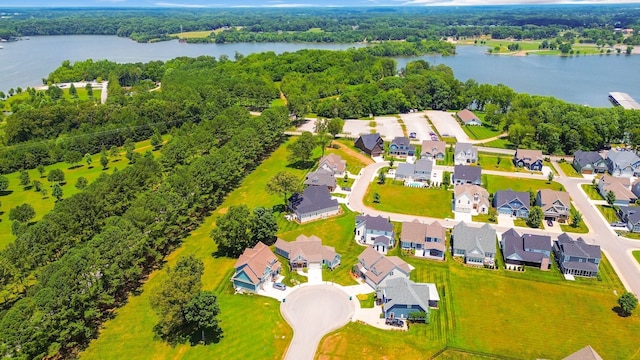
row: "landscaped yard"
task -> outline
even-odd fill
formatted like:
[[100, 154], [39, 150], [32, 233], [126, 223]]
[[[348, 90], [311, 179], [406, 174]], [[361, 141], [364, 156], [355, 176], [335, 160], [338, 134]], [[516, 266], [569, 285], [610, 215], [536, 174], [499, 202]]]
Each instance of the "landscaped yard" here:
[[[452, 198], [452, 192], [441, 188], [416, 188], [406, 187], [388, 180], [386, 184], [381, 185], [376, 182], [370, 184], [364, 199], [364, 204], [378, 210], [406, 214], [439, 218], [448, 218], [453, 216], [451, 208]], [[380, 203], [373, 203], [374, 192], [380, 194]]]
[[556, 165], [558, 165], [562, 170], [566, 176], [572, 177], [583, 178], [582, 174], [578, 173], [570, 162], [557, 162]]
[[616, 222], [620, 221], [615, 209], [607, 205], [595, 205], [609, 223]]
[[[580, 222], [579, 226], [575, 227], [572, 226], [572, 222], [571, 215], [570, 214], [566, 224], [560, 224], [561, 228], [563, 232], [578, 233], [588, 233], [589, 230], [584, 221]], [[575, 211], [577, 210], [572, 203], [571, 207], [571, 211]]]
[[[479, 159], [479, 163], [482, 168], [488, 170], [502, 171], [509, 172], [513, 172], [517, 169], [514, 165], [511, 156], [505, 155], [500, 155], [493, 153], [484, 153], [480, 152], [478, 155]], [[498, 158], [501, 161], [498, 165]]]
[[527, 191], [532, 190], [535, 192], [541, 189], [564, 190], [563, 186], [559, 183], [554, 181], [548, 184], [545, 180], [514, 177], [510, 177], [486, 174], [482, 176], [483, 180], [483, 184], [490, 194], [498, 190], [504, 190], [511, 189], [515, 191]]
[[582, 184], [581, 186], [584, 191], [588, 197], [592, 200], [604, 200], [604, 199], [598, 191], [596, 187], [594, 185], [590, 184]]
[[477, 140], [481, 140], [494, 137], [499, 135], [502, 133], [499, 131], [497, 131], [485, 126], [462, 126], [462, 128], [467, 135], [472, 139]]

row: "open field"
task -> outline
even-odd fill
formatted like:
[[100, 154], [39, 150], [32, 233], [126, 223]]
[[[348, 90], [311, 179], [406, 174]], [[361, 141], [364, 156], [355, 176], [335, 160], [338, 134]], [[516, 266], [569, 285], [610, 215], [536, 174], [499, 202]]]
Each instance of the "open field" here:
[[187, 39], [190, 38], [205, 38], [209, 37], [210, 34], [214, 32], [213, 30], [210, 30], [206, 31], [194, 31], [178, 33], [170, 34], [170, 36], [178, 36], [178, 37]]
[[[364, 204], [377, 210], [422, 216], [426, 216], [438, 218], [449, 218], [453, 216], [451, 208], [452, 198], [453, 192], [439, 188], [416, 188], [406, 187], [401, 184], [397, 184], [388, 179], [386, 184], [380, 185], [375, 182], [370, 184], [364, 199]], [[373, 194], [377, 192], [380, 196], [381, 200], [379, 204], [373, 203]]]
[[[476, 44], [476, 46], [481, 46], [492, 50], [492, 54], [517, 55], [561, 55], [560, 50], [542, 49], [538, 49], [542, 42], [542, 40], [528, 40], [518, 41], [506, 39], [496, 40], [487, 39], [485, 44]], [[595, 44], [584, 44], [576, 43], [572, 45], [573, 55], [593, 55], [606, 53], [609, 48], [597, 48]], [[512, 44], [517, 44], [521, 47], [515, 51], [508, 50], [508, 46]], [[465, 44], [473, 44], [472, 39], [471, 41], [463, 42]], [[615, 53], [615, 49], [611, 49], [611, 53]]]
[[501, 138], [494, 140], [482, 144], [482, 146], [497, 148], [508, 149], [516, 149], [516, 146], [510, 142], [509, 142], [507, 138], [505, 137], [506, 138]]
[[[478, 152], [478, 161], [480, 165], [483, 169], [510, 172], [514, 172], [519, 170], [513, 163], [511, 156], [505, 155], [500, 155], [493, 153], [488, 153]], [[498, 165], [498, 159], [500, 159], [500, 163]]]
[[510, 177], [486, 174], [482, 176], [483, 183], [490, 194], [498, 190], [504, 190], [511, 189], [515, 191], [527, 191], [531, 190], [536, 191], [542, 189], [563, 190], [563, 186], [559, 183], [554, 181], [548, 183], [544, 180], [524, 178], [516, 177], [518, 176]]
[[462, 126], [462, 128], [467, 135], [472, 139], [477, 140], [481, 140], [497, 136], [501, 134], [501, 131], [496, 131], [488, 127], [484, 126]]
[[[33, 169], [28, 171], [31, 181], [37, 180], [42, 183], [42, 188], [47, 190], [47, 196], [43, 197], [41, 193], [34, 191], [31, 186], [25, 187], [19, 185], [20, 172], [16, 172], [5, 175], [9, 180], [9, 187], [7, 192], [0, 196], [1, 207], [0, 212], [0, 250], [16, 238], [11, 232], [11, 222], [9, 218], [9, 211], [13, 208], [24, 203], [31, 204], [34, 208], [36, 215], [33, 221], [38, 221], [54, 207], [56, 199], [51, 195], [53, 183], [48, 182], [46, 178], [49, 171], [55, 169], [61, 169], [65, 174], [65, 182], [62, 186], [63, 192], [63, 199], [79, 192], [75, 185], [79, 177], [85, 177], [90, 184], [103, 172], [111, 173], [115, 169], [122, 169], [129, 164], [122, 151], [118, 158], [111, 157], [107, 169], [103, 170], [100, 164], [101, 153], [92, 155], [92, 166], [88, 167], [84, 160], [77, 166], [72, 169], [68, 163], [62, 162], [45, 167], [44, 177], [41, 178], [37, 170]], [[141, 153], [152, 149], [149, 140], [136, 143], [136, 151]], [[158, 151], [153, 153], [158, 156]]]
[[593, 185], [589, 184], [582, 184], [581, 186], [584, 191], [588, 197], [589, 199], [594, 200], [604, 200], [604, 199], [598, 191]]
[[582, 174], [578, 173], [570, 162], [559, 162], [557, 163], [556, 163], [562, 170], [566, 176], [572, 177], [583, 178]]

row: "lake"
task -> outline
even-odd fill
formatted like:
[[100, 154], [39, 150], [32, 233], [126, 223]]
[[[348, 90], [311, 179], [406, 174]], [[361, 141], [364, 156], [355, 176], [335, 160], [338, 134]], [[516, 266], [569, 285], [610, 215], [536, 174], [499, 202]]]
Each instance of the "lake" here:
[[[516, 91], [557, 97], [569, 102], [602, 107], [611, 106], [607, 99], [608, 91], [625, 91], [640, 101], [640, 55], [600, 55], [565, 57], [532, 55], [519, 57], [511, 56], [485, 55], [485, 46], [458, 46], [458, 55], [445, 57], [435, 55], [407, 58], [397, 58], [399, 69], [415, 59], [423, 59], [433, 64], [444, 64], [452, 68], [457, 78], [463, 81], [472, 78], [480, 83], [505, 84]], [[0, 50], [0, 90], [6, 91], [10, 88], [40, 85], [45, 77], [65, 60], [77, 61], [91, 58], [95, 60], [106, 59], [120, 63], [170, 59], [181, 56], [197, 57], [203, 55], [215, 56], [226, 55], [232, 58], [236, 52], [246, 55], [255, 52], [272, 51], [276, 53], [291, 52], [307, 48], [335, 50], [364, 46], [360, 44], [257, 43], [211, 44], [183, 44], [176, 41], [153, 43], [137, 43], [129, 39], [112, 36], [92, 36], [43, 36], [15, 42], [3, 43], [4, 49]]]

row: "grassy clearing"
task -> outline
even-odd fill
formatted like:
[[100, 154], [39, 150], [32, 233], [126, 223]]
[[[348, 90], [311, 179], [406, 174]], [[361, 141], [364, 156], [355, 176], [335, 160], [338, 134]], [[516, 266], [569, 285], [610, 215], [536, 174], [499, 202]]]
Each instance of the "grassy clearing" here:
[[[499, 155], [492, 153], [484, 153], [480, 152], [478, 155], [478, 160], [480, 165], [483, 169], [510, 172], [514, 172], [518, 169], [514, 165], [511, 157], [507, 155]], [[498, 165], [498, 159], [500, 159], [500, 163]]]
[[271, 107], [284, 106], [286, 106], [287, 105], [286, 100], [287, 99], [279, 98], [278, 99], [274, 99], [271, 104]]
[[582, 174], [578, 173], [570, 162], [559, 162], [557, 163], [556, 163], [562, 170], [566, 176], [570, 177], [583, 178]]
[[620, 221], [620, 220], [615, 210], [615, 209], [610, 206], [606, 205], [595, 205], [609, 223], [616, 222]]
[[[13, 208], [24, 203], [31, 204], [34, 208], [36, 215], [33, 221], [38, 221], [54, 207], [56, 199], [51, 195], [53, 183], [48, 182], [46, 178], [48, 172], [54, 169], [61, 169], [65, 174], [65, 182], [62, 186], [64, 199], [81, 191], [75, 187], [78, 177], [85, 177], [91, 184], [102, 172], [111, 173], [116, 169], [121, 170], [129, 163], [122, 152], [117, 158], [111, 157], [107, 169], [103, 171], [100, 161], [101, 154], [93, 154], [92, 159], [92, 166], [90, 167], [83, 161], [77, 166], [72, 168], [66, 163], [62, 162], [45, 167], [44, 177], [41, 178], [37, 170], [28, 170], [31, 181], [36, 180], [42, 182], [42, 188], [47, 190], [48, 195], [44, 198], [40, 192], [35, 192], [31, 186], [24, 187], [19, 185], [19, 171], [5, 175], [9, 180], [9, 187], [7, 192], [0, 197], [1, 206], [0, 211], [0, 250], [15, 240], [15, 236], [11, 233], [11, 222], [9, 218], [9, 211]], [[141, 153], [152, 149], [149, 140], [136, 143], [136, 151]], [[153, 153], [158, 156], [158, 151]]]
[[349, 144], [352, 146], [347, 145], [340, 140], [340, 148], [333, 148], [329, 147], [325, 150], [325, 154], [334, 153], [341, 156], [346, 162], [347, 167], [347, 171], [352, 174], [357, 175], [361, 169], [374, 162], [371, 158], [363, 154], [360, 154], [359, 150], [356, 151], [353, 147], [353, 143]]
[[633, 256], [639, 264], [640, 262], [640, 250], [636, 250], [632, 252]]
[[481, 140], [498, 136], [502, 133], [486, 126], [462, 126], [462, 128], [467, 135], [472, 139], [477, 140]]
[[[438, 218], [449, 218], [453, 216], [451, 207], [452, 197], [452, 192], [438, 188], [410, 188], [387, 180], [387, 184], [381, 185], [374, 183], [370, 184], [364, 199], [364, 204], [378, 210], [399, 213], [421, 216], [426, 216]], [[381, 202], [378, 204], [373, 203], [373, 194], [376, 193], [380, 194]]]
[[190, 38], [205, 38], [209, 37], [211, 33], [213, 33], [212, 29], [207, 31], [194, 31], [178, 33], [170, 34], [170, 36], [178, 36], [178, 37], [187, 39]]
[[516, 149], [516, 146], [513, 144], [505, 137], [506, 138], [501, 138], [490, 141], [482, 144], [482, 146], [495, 148], [508, 149]]
[[511, 189], [515, 191], [526, 191], [533, 190], [534, 192], [541, 189], [563, 190], [563, 186], [559, 183], [554, 181], [547, 183], [547, 181], [538, 179], [521, 178], [516, 176], [512, 177], [484, 174], [486, 175], [482, 175], [483, 179], [483, 184], [490, 194], [498, 190], [504, 190]]
[[598, 191], [596, 187], [594, 185], [590, 184], [582, 184], [581, 186], [584, 191], [589, 198], [589, 199], [594, 200], [604, 200], [604, 199]]
[[369, 294], [358, 294], [357, 297], [360, 303], [361, 308], [373, 308], [374, 306], [375, 297], [375, 293], [371, 293]]

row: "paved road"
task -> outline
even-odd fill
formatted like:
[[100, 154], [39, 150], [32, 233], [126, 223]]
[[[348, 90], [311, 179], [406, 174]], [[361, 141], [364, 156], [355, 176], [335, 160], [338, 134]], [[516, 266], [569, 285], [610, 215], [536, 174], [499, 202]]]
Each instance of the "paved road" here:
[[[627, 290], [640, 296], [640, 266], [632, 256], [631, 251], [640, 249], [640, 241], [632, 240], [618, 237], [592, 202], [581, 189], [581, 185], [590, 183], [589, 179], [563, 177], [557, 176], [554, 180], [560, 182], [570, 194], [576, 208], [582, 212], [584, 221], [588, 225], [590, 232], [586, 234], [572, 234], [573, 238], [581, 236], [589, 243], [600, 245]], [[349, 207], [356, 212], [364, 213], [374, 216], [378, 215], [389, 218], [394, 221], [411, 221], [415, 219], [428, 223], [438, 220], [443, 226], [451, 228], [459, 222], [453, 219], [440, 219], [379, 211], [365, 206], [362, 200], [370, 182], [374, 180], [379, 169], [389, 165], [385, 162], [370, 164], [362, 170], [360, 178], [356, 180], [352, 187], [352, 191], [349, 200]], [[541, 179], [546, 177], [538, 174], [524, 173], [509, 173], [494, 171], [484, 171], [482, 172], [516, 177], [537, 178]], [[521, 228], [517, 231], [553, 236], [560, 234], [551, 230], [539, 230], [527, 228]], [[505, 231], [510, 227], [492, 225], [499, 234]]]
[[350, 321], [355, 312], [354, 299], [349, 300], [349, 294], [337, 287], [329, 285], [314, 285], [316, 286], [302, 287], [297, 289], [286, 298], [286, 302], [281, 305], [281, 311], [284, 317], [294, 330], [294, 337], [285, 355], [285, 360], [299, 360], [314, 359], [318, 344], [324, 335], [343, 326]]

